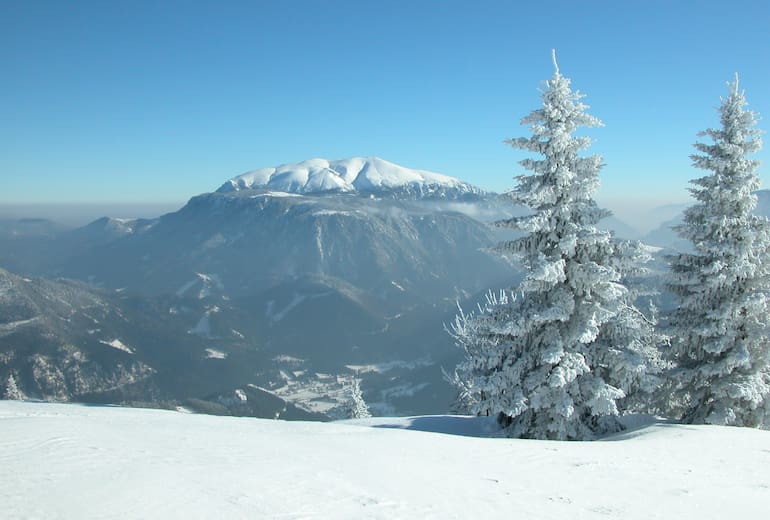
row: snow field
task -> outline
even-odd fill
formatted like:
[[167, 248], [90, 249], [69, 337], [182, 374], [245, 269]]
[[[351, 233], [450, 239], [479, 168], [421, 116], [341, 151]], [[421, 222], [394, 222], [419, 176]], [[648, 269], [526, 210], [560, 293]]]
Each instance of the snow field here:
[[490, 427], [487, 418], [425, 417], [406, 419], [374, 419], [333, 423], [290, 422], [184, 414], [169, 411], [3, 401], [0, 405], [0, 497], [4, 518], [436, 518], [486, 518], [503, 514], [521, 519], [652, 518], [762, 518], [770, 501], [770, 432], [750, 429], [655, 423], [629, 433], [596, 442], [560, 442], [471, 437], [419, 431], [406, 431], [402, 428], [453, 431], [472, 435]]

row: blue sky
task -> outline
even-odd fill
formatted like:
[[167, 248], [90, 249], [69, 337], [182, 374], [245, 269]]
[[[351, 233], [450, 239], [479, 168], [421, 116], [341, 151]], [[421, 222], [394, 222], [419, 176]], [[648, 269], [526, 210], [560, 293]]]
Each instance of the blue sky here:
[[[770, 118], [770, 1], [553, 1], [549, 2], [421, 0], [360, 1], [18, 1], [0, 0], [0, 204], [44, 202], [182, 202], [191, 196], [216, 189], [224, 180], [251, 169], [317, 157], [378, 156], [405, 166], [443, 172], [499, 192], [513, 186], [523, 155], [501, 143], [505, 138], [529, 134], [518, 120], [540, 104], [538, 88], [552, 73], [550, 49], [557, 48], [560, 66], [606, 126], [588, 132], [596, 140], [591, 150], [605, 157], [599, 200], [620, 212], [638, 204], [650, 206], [687, 199], [687, 180], [700, 175], [688, 160], [698, 131], [718, 124], [717, 105], [735, 71], [739, 71], [751, 108]], [[767, 150], [758, 154], [764, 179], [769, 175]]]

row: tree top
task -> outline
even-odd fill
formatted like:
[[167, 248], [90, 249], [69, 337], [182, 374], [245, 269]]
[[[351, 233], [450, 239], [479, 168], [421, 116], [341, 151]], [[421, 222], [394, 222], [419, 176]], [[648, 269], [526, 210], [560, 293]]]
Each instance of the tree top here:
[[560, 73], [556, 55], [556, 50], [552, 48], [552, 60], [555, 70], [555, 74], [559, 75]]

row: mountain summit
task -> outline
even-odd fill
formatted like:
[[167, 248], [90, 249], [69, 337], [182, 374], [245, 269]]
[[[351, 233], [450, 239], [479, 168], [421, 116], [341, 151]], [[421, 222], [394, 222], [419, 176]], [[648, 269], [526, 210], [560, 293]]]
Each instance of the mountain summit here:
[[273, 167], [254, 170], [233, 178], [221, 186], [217, 191], [221, 193], [245, 190], [265, 189], [300, 194], [333, 192], [338, 193], [359, 193], [367, 195], [393, 196], [427, 199], [457, 199], [474, 198], [484, 193], [476, 187], [452, 177], [437, 173], [421, 170], [410, 169], [376, 157], [370, 158], [355, 157], [351, 158], [331, 161], [319, 158]]

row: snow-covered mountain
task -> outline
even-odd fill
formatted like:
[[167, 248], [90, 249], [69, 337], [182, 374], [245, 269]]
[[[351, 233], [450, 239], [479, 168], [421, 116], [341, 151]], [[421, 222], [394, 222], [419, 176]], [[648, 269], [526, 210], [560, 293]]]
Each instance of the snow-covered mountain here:
[[[490, 287], [505, 285], [515, 274], [509, 265], [485, 250], [497, 241], [488, 227], [465, 214], [441, 209], [437, 203], [384, 197], [359, 197], [344, 193], [296, 194], [256, 189], [223, 193], [205, 194], [191, 199], [186, 206], [147, 225], [130, 227], [132, 232], [114, 233], [112, 221], [101, 221], [78, 233], [104, 242], [49, 256], [60, 260], [52, 272], [152, 298], [169, 298], [168, 309], [190, 322], [186, 331], [211, 343], [211, 350], [231, 356], [242, 342], [256, 346], [269, 362], [252, 367], [253, 378], [241, 381], [277, 391], [288, 400], [305, 399], [307, 387], [317, 387], [312, 399], [322, 400], [324, 392], [335, 392], [335, 380], [353, 375], [347, 367], [399, 362], [388, 374], [367, 373], [362, 386], [367, 399], [382, 413], [422, 413], [430, 409], [447, 410], [452, 393], [441, 377], [440, 363], [456, 352], [442, 325], [456, 310], [455, 302]], [[275, 360], [287, 355], [302, 361], [290, 371]], [[417, 360], [430, 359], [433, 373], [426, 374], [427, 368]], [[309, 377], [314, 373], [330, 374], [332, 379]], [[307, 411], [319, 410], [314, 403], [308, 403]], [[233, 362], [230, 356], [221, 365]]]
[[[336, 278], [368, 292], [381, 300], [401, 300], [405, 293], [426, 300], [452, 298], [461, 290], [473, 292], [511, 271], [496, 258], [483, 250], [495, 242], [491, 231], [480, 222], [457, 212], [438, 210], [399, 200], [350, 197], [342, 194], [286, 196], [283, 192], [251, 190], [238, 192], [205, 194], [193, 198], [179, 211], [163, 216], [151, 225], [133, 228], [133, 232], [124, 234], [102, 233], [103, 241], [71, 252], [56, 255], [58, 274], [90, 281], [112, 288], [127, 288], [132, 291], [153, 295], [178, 293], [201, 272], [219, 281], [212, 286], [230, 297], [249, 295], [297, 277]], [[82, 233], [90, 237], [99, 237], [98, 233]]]
[[[167, 398], [195, 401], [199, 409], [216, 410], [251, 414], [233, 395], [259, 396], [259, 387], [311, 412], [337, 416], [346, 385], [360, 377], [365, 397], [377, 413], [419, 413], [448, 410], [452, 391], [442, 378], [441, 365], [452, 366], [458, 354], [442, 325], [456, 312], [456, 303], [489, 288], [507, 285], [516, 274], [506, 262], [486, 250], [497, 241], [491, 229], [470, 215], [496, 215], [502, 203], [468, 184], [443, 175], [406, 169], [378, 159], [354, 159], [333, 162], [316, 160], [242, 177], [216, 192], [195, 196], [182, 209], [151, 220], [100, 219], [86, 226], [54, 236], [39, 246], [47, 265], [35, 270], [36, 275], [73, 278], [147, 302], [146, 308], [174, 324], [178, 336], [173, 345], [190, 341], [192, 356], [166, 348], [161, 364], [147, 364], [178, 383], [165, 393]], [[19, 254], [7, 256], [23, 271], [27, 257]], [[0, 384], [7, 373], [0, 365]], [[156, 391], [147, 400], [159, 399]], [[266, 413], [260, 403], [258, 414]]]
[[407, 168], [376, 157], [369, 158], [356, 157], [340, 160], [314, 159], [251, 171], [230, 179], [216, 191], [223, 193], [243, 190], [264, 189], [281, 192], [305, 194], [314, 193], [356, 193], [368, 195], [408, 197], [426, 199], [458, 200], [482, 195], [483, 191], [469, 184], [452, 177], [437, 173]]
[[169, 411], [0, 401], [0, 422], [2, 426], [0, 492], [3, 518], [77, 518], [82, 520], [101, 518], [187, 519], [191, 518], [418, 519], [463, 519], [508, 516], [525, 519], [556, 519], [560, 518], [649, 520], [657, 517], [684, 520], [763, 518], [770, 500], [770, 432], [746, 428], [680, 425], [647, 419], [631, 431], [593, 442], [569, 442], [473, 437], [493, 434], [494, 417], [439, 417], [387, 418], [326, 424], [193, 415]]

